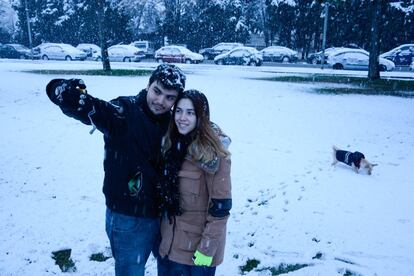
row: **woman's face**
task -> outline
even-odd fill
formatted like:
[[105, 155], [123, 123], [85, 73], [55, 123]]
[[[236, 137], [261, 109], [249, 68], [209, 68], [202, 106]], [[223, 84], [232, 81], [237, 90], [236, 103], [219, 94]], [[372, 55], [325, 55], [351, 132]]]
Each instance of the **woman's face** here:
[[185, 99], [181, 99], [177, 104], [177, 107], [174, 116], [175, 122], [178, 130], [180, 134], [185, 135], [189, 133], [196, 127], [197, 119], [192, 101], [188, 99], [184, 98]]

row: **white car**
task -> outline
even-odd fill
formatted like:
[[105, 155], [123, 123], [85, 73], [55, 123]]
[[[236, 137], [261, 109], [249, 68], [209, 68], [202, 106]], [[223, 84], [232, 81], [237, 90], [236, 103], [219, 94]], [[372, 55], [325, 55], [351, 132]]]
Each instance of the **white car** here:
[[[328, 56], [327, 62], [333, 69], [337, 69], [342, 70], [340, 69], [361, 70], [368, 70], [369, 62], [369, 54], [365, 50], [353, 49], [342, 49], [344, 50], [336, 51]], [[391, 61], [380, 57], [379, 60], [380, 71], [391, 71], [395, 69], [395, 64]]]
[[98, 46], [94, 44], [84, 43], [77, 45], [76, 48], [86, 53], [87, 55], [87, 59], [90, 59], [96, 61], [100, 61], [102, 60], [101, 53], [101, 48]]
[[155, 52], [155, 56], [156, 61], [160, 63], [165, 62], [188, 63], [186, 64], [196, 63], [200, 63], [204, 61], [204, 57], [201, 54], [195, 53], [186, 48], [187, 47], [179, 46], [172, 45], [170, 46], [166, 46], [162, 47]]
[[112, 61], [134, 62], [138, 62], [142, 60], [145, 56], [142, 51], [135, 47], [130, 45], [115, 45], [108, 48], [108, 52], [109, 60]]
[[58, 43], [44, 43], [37, 46], [34, 50], [35, 56], [44, 60], [50, 60], [48, 59], [59, 60], [69, 60], [67, 61], [76, 60], [86, 60], [87, 54], [80, 50], [68, 44]]

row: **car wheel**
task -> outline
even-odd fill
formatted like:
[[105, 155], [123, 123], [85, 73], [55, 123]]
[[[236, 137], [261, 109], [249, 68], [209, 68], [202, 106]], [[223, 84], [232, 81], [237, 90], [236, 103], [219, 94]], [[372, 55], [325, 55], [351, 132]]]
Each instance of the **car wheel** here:
[[318, 64], [318, 62], [316, 58], [314, 58], [313, 60], [312, 58], [311, 64], [316, 65]]
[[340, 70], [344, 69], [343, 65], [338, 63], [333, 65], [333, 69]]
[[223, 60], [218, 60], [217, 63], [219, 65], [223, 65], [223, 63], [224, 65]]
[[19, 58], [21, 59], [25, 59], [27, 58], [23, 55], [20, 55]]
[[206, 54], [203, 55], [204, 60], [208, 60], [209, 58], [210, 57]]
[[285, 56], [284, 58], [283, 56], [282, 62], [285, 63], [289, 63], [290, 61], [289, 57]]
[[160, 59], [157, 59], [158, 64], [159, 63], [163, 63], [163, 60], [159, 58]]
[[103, 58], [100, 57], [96, 58], [96, 61], [102, 61], [102, 59]]
[[382, 71], [387, 71], [387, 67], [385, 65], [381, 64], [379, 66], [379, 70]]
[[256, 62], [255, 61], [251, 61], [249, 64], [249, 66], [257, 66]]
[[124, 57], [123, 62], [131, 62], [131, 58], [129, 57]]
[[65, 60], [68, 61], [72, 61], [72, 59], [69, 55], [65, 57]]
[[190, 59], [186, 59], [185, 62], [187, 64], [191, 64], [192, 63]]
[[42, 58], [44, 60], [49, 60], [49, 59], [47, 55], [43, 55]]

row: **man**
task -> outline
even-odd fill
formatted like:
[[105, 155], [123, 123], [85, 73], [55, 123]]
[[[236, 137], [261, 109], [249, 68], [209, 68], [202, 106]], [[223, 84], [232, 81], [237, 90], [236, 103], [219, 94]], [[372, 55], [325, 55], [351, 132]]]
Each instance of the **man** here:
[[159, 227], [158, 208], [155, 197], [158, 178], [157, 170], [160, 150], [161, 138], [165, 134], [170, 117], [170, 111], [175, 102], [178, 95], [184, 90], [186, 77], [176, 65], [162, 64], [155, 69], [150, 78], [146, 89], [142, 90], [137, 96], [119, 97], [109, 102], [98, 99], [86, 93], [86, 87], [82, 80], [76, 79], [67, 80], [61, 79], [54, 79], [46, 87], [47, 94], [51, 101], [60, 107], [63, 113], [97, 129], [104, 134], [105, 149], [104, 168], [105, 174], [103, 188], [107, 206], [106, 217], [106, 229], [115, 262], [115, 275], [145, 275], [145, 265], [151, 251], [158, 242]]

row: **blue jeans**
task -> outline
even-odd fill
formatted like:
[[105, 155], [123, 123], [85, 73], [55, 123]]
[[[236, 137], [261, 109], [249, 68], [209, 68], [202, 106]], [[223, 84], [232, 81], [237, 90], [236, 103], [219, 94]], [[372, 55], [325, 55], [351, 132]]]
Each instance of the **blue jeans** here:
[[163, 258], [159, 257], [157, 258], [158, 276], [214, 276], [215, 274], [216, 267], [199, 266], [191, 265], [187, 265], [174, 262], [168, 259], [168, 257]]
[[160, 237], [159, 228], [159, 218], [146, 218], [129, 216], [117, 213], [107, 208], [106, 213], [106, 230], [110, 243], [113, 256], [115, 260], [115, 276], [144, 276], [145, 272], [145, 265], [152, 250], [155, 257], [158, 257], [158, 249]]

